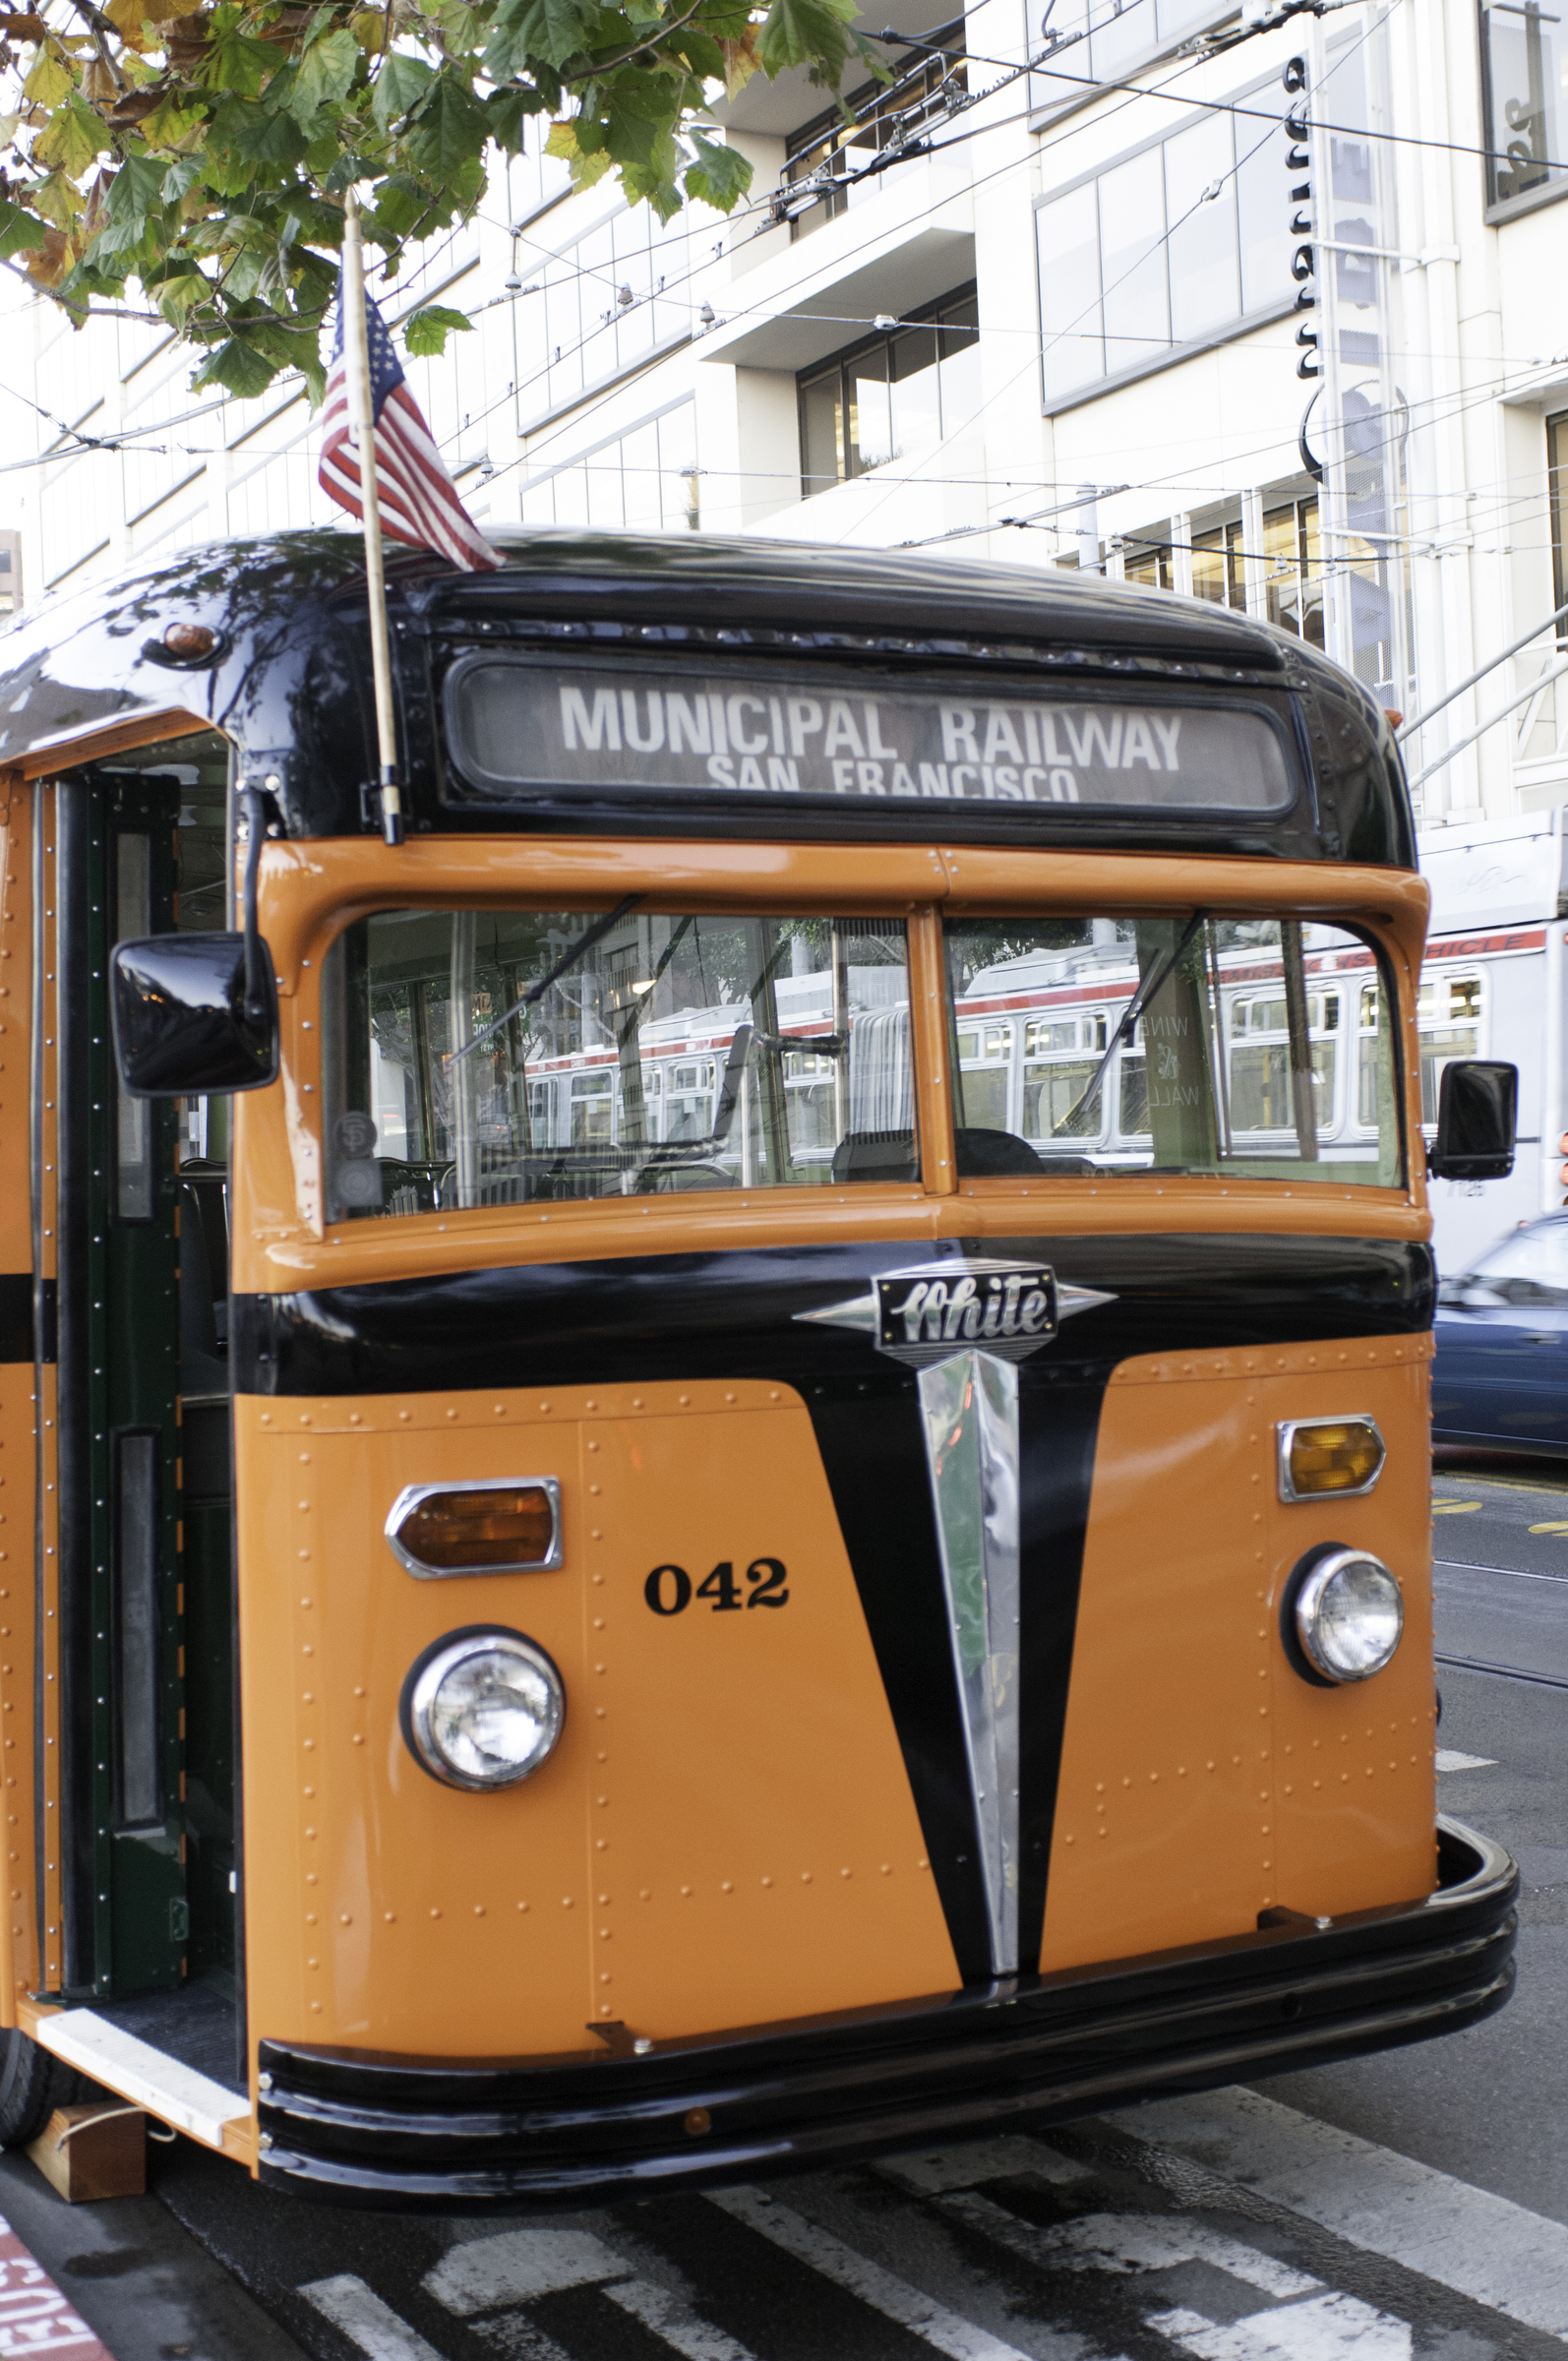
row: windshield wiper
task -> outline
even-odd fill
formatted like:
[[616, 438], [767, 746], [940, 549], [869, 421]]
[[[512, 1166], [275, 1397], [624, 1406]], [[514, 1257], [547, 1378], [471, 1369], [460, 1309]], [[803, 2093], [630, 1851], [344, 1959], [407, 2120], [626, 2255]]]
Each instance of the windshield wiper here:
[[1164, 964], [1151, 969], [1130, 999], [1109, 1040], [1105, 1053], [1091, 1080], [1076, 1102], [1053, 1128], [1051, 1137], [1070, 1136], [1064, 1129], [1098, 1092], [1115, 1052], [1124, 1039], [1129, 1038], [1145, 1008], [1175, 971], [1196, 934], [1209, 915], [1205, 909], [1195, 913]]
[[458, 1049], [444, 1056], [443, 1065], [451, 1066], [484, 1045], [514, 1017], [541, 999], [547, 992], [643, 897], [639, 893], [628, 896], [592, 925], [541, 979], [529, 988], [515, 1003]]

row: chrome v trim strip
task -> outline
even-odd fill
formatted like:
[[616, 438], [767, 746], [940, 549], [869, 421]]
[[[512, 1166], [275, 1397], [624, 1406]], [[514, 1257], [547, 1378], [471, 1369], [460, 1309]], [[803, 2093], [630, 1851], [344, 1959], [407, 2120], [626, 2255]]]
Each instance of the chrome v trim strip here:
[[951, 1642], [980, 1835], [994, 1974], [1014, 1974], [1018, 1968], [1020, 1608], [1018, 1371], [1013, 1362], [971, 1349], [922, 1368], [917, 1376], [923, 1431], [934, 1501]]

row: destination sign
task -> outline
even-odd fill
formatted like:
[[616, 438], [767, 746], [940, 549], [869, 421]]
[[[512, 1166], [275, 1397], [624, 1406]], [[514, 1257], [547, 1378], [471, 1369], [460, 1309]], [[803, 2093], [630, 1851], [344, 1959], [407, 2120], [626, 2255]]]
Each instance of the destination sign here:
[[741, 674], [727, 666], [703, 671], [484, 656], [454, 668], [446, 692], [450, 744], [456, 763], [474, 789], [505, 801], [530, 791], [566, 788], [643, 794], [692, 789], [744, 796], [871, 799], [1271, 815], [1289, 808], [1293, 787], [1279, 737], [1261, 713], [1243, 708], [1018, 692], [989, 695], [877, 681], [874, 686], [790, 669]]

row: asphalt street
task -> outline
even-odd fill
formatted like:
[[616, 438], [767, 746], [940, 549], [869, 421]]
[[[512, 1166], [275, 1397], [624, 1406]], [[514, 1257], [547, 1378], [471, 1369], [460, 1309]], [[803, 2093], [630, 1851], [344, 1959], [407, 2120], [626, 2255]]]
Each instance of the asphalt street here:
[[1435, 1484], [1442, 1807], [1501, 1838], [1522, 1863], [1526, 1887], [1516, 1999], [1487, 2025], [1442, 2041], [1239, 2089], [854, 2170], [519, 2222], [367, 2216], [271, 2195], [188, 2142], [152, 2151], [149, 2198], [67, 2210], [21, 2158], [0, 2159], [0, 2209], [121, 2361], [1486, 2361], [1489, 2355], [1562, 2354], [1568, 2323], [1568, 1475], [1443, 1469]]

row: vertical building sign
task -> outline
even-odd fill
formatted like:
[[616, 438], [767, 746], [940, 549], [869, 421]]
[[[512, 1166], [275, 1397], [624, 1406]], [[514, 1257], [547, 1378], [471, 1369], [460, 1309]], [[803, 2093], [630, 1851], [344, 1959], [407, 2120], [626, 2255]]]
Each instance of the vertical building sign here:
[[1387, 48], [1383, 18], [1358, 13], [1350, 23], [1315, 28], [1309, 73], [1309, 111], [1298, 97], [1292, 111], [1292, 132], [1313, 125], [1309, 179], [1316, 304], [1312, 328], [1298, 331], [1298, 340], [1313, 347], [1320, 381], [1305, 436], [1320, 456], [1328, 649], [1388, 707], [1411, 710], [1409, 581], [1405, 467], [1410, 415], [1392, 364], [1398, 336], [1397, 222], [1392, 169], [1385, 143], [1377, 136], [1387, 118]]

